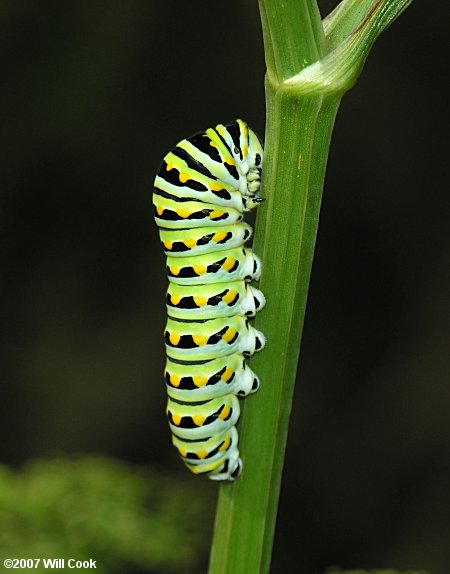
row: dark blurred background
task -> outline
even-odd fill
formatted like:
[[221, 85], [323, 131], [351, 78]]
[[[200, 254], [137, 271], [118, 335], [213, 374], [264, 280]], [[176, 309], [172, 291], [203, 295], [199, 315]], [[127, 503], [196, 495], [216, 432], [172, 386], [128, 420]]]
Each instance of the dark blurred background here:
[[[171, 446], [164, 414], [165, 394], [162, 380], [165, 266], [151, 214], [152, 179], [164, 154], [179, 140], [200, 129], [239, 117], [264, 134], [263, 49], [257, 2], [91, 1], [46, 1], [4, 0], [0, 6], [2, 72], [0, 98], [2, 134], [0, 198], [2, 438], [1, 461], [18, 468], [31, 459], [93, 453], [147, 466], [182, 478], [188, 502], [195, 478], [186, 476]], [[450, 573], [449, 261], [448, 200], [448, 23], [435, 3], [416, 2], [378, 41], [355, 88], [343, 100], [332, 143], [283, 482], [272, 572], [320, 572], [333, 563], [353, 567], [425, 568], [434, 574]], [[201, 483], [206, 496], [214, 497], [216, 485]], [[336, 2], [321, 2], [324, 15]], [[215, 506], [209, 505], [206, 523], [210, 523]]]

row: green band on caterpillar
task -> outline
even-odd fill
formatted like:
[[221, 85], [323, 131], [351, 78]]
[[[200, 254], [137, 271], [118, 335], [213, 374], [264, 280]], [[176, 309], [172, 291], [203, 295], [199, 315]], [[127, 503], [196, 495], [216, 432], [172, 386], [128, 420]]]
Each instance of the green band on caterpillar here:
[[208, 360], [236, 353], [241, 353], [249, 356], [262, 349], [265, 343], [264, 335], [255, 329], [249, 323], [245, 316], [237, 315], [231, 317], [221, 317], [200, 322], [175, 320], [169, 317], [167, 323], [165, 333], [166, 351], [168, 356], [175, 360], [188, 361], [197, 361]]
[[246, 363], [246, 357], [263, 348], [265, 341], [264, 335], [252, 327], [248, 319], [265, 306], [264, 294], [248, 283], [259, 279], [261, 267], [260, 259], [245, 245], [252, 235], [252, 228], [243, 221], [244, 213], [256, 208], [264, 199], [258, 196], [263, 158], [263, 150], [259, 137], [240, 119], [224, 125], [220, 124], [181, 141], [166, 155], [156, 176], [153, 196], [154, 216], [167, 259], [169, 286], [166, 297], [168, 318], [164, 336], [167, 355], [165, 376], [168, 399], [167, 414], [173, 443], [190, 472], [220, 481], [233, 480], [240, 475], [243, 466], [239, 454], [236, 424], [239, 417], [239, 398], [254, 392], [259, 388], [259, 380]]
[[171, 255], [179, 257], [190, 257], [210, 252], [212, 250], [224, 250], [241, 246], [252, 237], [252, 230], [251, 226], [243, 222], [228, 226], [224, 226], [219, 229], [216, 227], [203, 227], [179, 230], [160, 229], [160, 236], [166, 255]]
[[166, 363], [165, 374], [168, 396], [176, 400], [196, 402], [226, 395], [230, 393], [243, 397], [257, 390], [259, 386], [259, 380], [247, 364], [242, 354], [234, 354], [195, 364], [184, 364], [172, 361], [169, 356]]
[[170, 282], [166, 297], [167, 312], [170, 317], [186, 320], [202, 320], [220, 317], [228, 317], [236, 314], [253, 317], [257, 311], [263, 308], [265, 304], [265, 299], [263, 293], [243, 280], [226, 283], [214, 283], [186, 286]]
[[259, 280], [261, 264], [259, 259], [250, 248], [241, 247], [224, 251], [215, 251], [191, 257], [183, 257], [167, 256], [167, 269], [169, 281], [182, 285], [195, 285], [211, 283], [223, 283], [243, 279], [247, 281]]

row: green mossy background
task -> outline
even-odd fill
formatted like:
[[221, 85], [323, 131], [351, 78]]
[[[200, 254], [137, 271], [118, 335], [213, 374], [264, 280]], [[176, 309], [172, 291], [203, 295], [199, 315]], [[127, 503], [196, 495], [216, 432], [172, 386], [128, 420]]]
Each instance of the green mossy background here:
[[[163, 155], [180, 139], [196, 130], [241, 116], [263, 134], [264, 111], [262, 39], [256, 2], [202, 3], [201, 10], [182, 2], [46, 1], [5, 0], [0, 8], [2, 58], [0, 206], [1, 322], [2, 427], [1, 462], [20, 468], [31, 459], [93, 453], [152, 468], [161, 482], [150, 488], [166, 500], [164, 481], [174, 480], [200, 521], [211, 525], [216, 487], [185, 474], [171, 448], [164, 415], [164, 391], [162, 383], [165, 263], [151, 218], [151, 182]], [[378, 41], [355, 88], [345, 96], [338, 117], [331, 150], [284, 475], [272, 570], [274, 574], [301, 567], [304, 573], [322, 573], [331, 563], [353, 568], [427, 569], [433, 574], [448, 574], [450, 559], [448, 543], [450, 499], [450, 419], [448, 415], [449, 257], [447, 160], [448, 152], [448, 87], [441, 76], [448, 60], [447, 24], [436, 5], [416, 2]], [[185, 563], [195, 573], [208, 555], [210, 528], [191, 544], [198, 545], [197, 565]], [[141, 566], [142, 572], [165, 572], [160, 565]]]
[[181, 574], [203, 570], [202, 555], [197, 555], [205, 534], [211, 526], [208, 519], [198, 519], [213, 503], [213, 496], [201, 493], [201, 484], [193, 485], [189, 505], [184, 504], [186, 484], [167, 475], [125, 463], [97, 457], [73, 458], [68, 459], [34, 460], [28, 463], [22, 472], [14, 472], [4, 466], [0, 468], [0, 563], [6, 558], [41, 559], [32, 570], [39, 573], [47, 572], [43, 558], [64, 558], [67, 566], [70, 559], [84, 561], [95, 560], [95, 571], [102, 574], [151, 572]]

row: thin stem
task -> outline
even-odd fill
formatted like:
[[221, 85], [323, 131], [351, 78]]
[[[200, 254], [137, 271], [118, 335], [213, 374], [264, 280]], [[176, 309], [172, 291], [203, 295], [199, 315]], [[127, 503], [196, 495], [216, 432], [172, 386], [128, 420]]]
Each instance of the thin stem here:
[[[281, 82], [317, 60], [325, 54], [326, 41], [316, 0], [287, 0], [282, 2], [275, 0], [260, 0], [260, 10], [265, 47], [267, 70], [275, 82]], [[277, 37], [274, 42], [274, 33]]]

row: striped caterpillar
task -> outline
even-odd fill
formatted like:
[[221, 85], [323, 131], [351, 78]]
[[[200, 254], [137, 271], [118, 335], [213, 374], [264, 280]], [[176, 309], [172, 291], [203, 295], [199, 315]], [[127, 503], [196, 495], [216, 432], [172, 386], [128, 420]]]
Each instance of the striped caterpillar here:
[[252, 229], [243, 219], [243, 213], [257, 207], [262, 200], [258, 195], [263, 157], [262, 143], [244, 121], [238, 120], [224, 125], [220, 124], [183, 140], [165, 156], [155, 180], [153, 198], [155, 220], [160, 229], [160, 238], [167, 256], [167, 268], [169, 283], [166, 299], [168, 318], [164, 336], [167, 356], [165, 375], [168, 396], [167, 415], [173, 443], [185, 464], [193, 473], [206, 475], [213, 480], [233, 480], [239, 476], [243, 467], [238, 448], [238, 434], [235, 426], [239, 417], [239, 398], [254, 392], [259, 388], [259, 380], [244, 360], [265, 345], [265, 336], [249, 324], [249, 319], [266, 304], [263, 293], [248, 283], [259, 279], [261, 263], [258, 257], [244, 245], [251, 237]]

